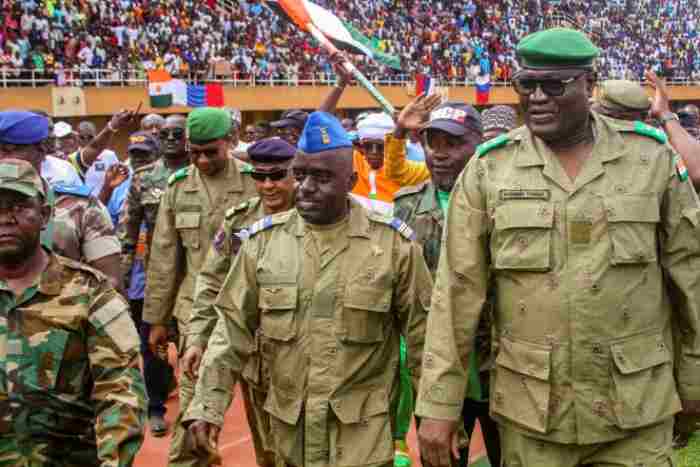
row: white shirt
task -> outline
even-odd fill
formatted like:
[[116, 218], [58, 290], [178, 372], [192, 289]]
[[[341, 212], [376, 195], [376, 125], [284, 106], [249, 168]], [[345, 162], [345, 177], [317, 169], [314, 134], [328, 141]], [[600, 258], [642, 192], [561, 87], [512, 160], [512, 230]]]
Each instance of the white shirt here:
[[85, 185], [89, 187], [93, 196], [98, 197], [104, 183], [106, 172], [111, 166], [119, 163], [120, 162], [116, 154], [110, 150], [104, 150], [90, 167], [85, 174]]
[[78, 173], [72, 165], [68, 162], [53, 156], [46, 156], [41, 166], [41, 176], [52, 186], [56, 184], [75, 185], [82, 185], [83, 183]]

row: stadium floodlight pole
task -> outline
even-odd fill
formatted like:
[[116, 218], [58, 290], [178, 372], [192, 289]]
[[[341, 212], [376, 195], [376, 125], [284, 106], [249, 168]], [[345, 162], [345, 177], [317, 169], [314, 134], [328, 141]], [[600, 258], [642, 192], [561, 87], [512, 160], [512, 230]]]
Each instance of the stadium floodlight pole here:
[[[392, 117], [394, 116], [395, 110], [393, 106], [379, 91], [349, 60], [343, 60], [342, 65], [348, 73], [351, 73], [354, 78], [361, 84], [380, 105], [384, 111]], [[338, 48], [312, 23], [308, 23], [307, 26], [311, 34], [326, 50], [331, 55], [339, 53]]]

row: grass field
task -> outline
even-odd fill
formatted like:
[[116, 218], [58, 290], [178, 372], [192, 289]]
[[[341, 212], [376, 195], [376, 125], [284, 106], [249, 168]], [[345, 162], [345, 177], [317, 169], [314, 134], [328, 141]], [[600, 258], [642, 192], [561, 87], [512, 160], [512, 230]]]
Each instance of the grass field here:
[[674, 458], [676, 467], [696, 467], [700, 466], [700, 433], [697, 433], [692, 436], [687, 447], [681, 450], [675, 452]]

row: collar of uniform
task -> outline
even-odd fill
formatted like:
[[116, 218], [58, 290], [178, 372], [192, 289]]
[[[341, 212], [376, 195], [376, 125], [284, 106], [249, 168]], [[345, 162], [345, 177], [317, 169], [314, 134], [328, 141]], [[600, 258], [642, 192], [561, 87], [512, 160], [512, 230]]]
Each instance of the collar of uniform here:
[[[348, 228], [348, 237], [359, 237], [370, 238], [370, 224], [367, 212], [360, 204], [348, 197], [348, 203], [350, 204]], [[296, 212], [296, 223], [294, 227], [295, 235], [299, 237], [303, 237], [306, 229], [306, 224], [303, 218]]]
[[427, 184], [423, 190], [416, 212], [418, 214], [422, 214], [432, 212], [437, 210], [441, 211], [439, 204], [437, 200], [437, 192], [433, 183], [432, 182]]

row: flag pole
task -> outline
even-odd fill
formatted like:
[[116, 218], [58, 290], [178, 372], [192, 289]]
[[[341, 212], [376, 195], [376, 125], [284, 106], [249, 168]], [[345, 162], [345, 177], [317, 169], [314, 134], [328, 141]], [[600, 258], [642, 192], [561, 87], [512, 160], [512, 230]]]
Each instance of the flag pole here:
[[[395, 108], [363, 74], [355, 67], [353, 63], [348, 60], [343, 60], [342, 65], [348, 73], [350, 73], [370, 94], [380, 105], [385, 113], [393, 117], [395, 112]], [[328, 53], [333, 54], [339, 53], [339, 51], [325, 35], [312, 23], [307, 23], [307, 26], [313, 37], [326, 49]]]

